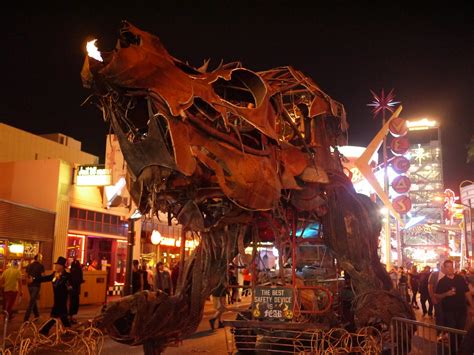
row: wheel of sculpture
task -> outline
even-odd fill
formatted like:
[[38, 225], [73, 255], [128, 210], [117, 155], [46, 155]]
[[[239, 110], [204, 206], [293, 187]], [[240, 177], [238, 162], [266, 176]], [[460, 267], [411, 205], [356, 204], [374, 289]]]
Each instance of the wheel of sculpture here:
[[274, 227], [274, 242], [278, 245], [292, 230], [294, 221], [322, 222], [324, 231], [324, 242], [331, 248], [344, 271], [350, 274], [354, 287], [362, 297], [358, 300], [356, 318], [359, 326], [365, 326], [377, 319], [388, 325], [392, 316], [412, 317], [412, 310], [391, 292], [391, 282], [377, 255], [377, 244], [381, 226], [375, 206], [367, 197], [357, 194], [343, 171], [337, 146], [345, 144], [348, 126], [343, 105], [329, 97], [308, 77], [291, 67], [281, 67], [255, 73], [238, 63], [224, 64], [211, 71], [205, 66], [195, 68], [171, 56], [158, 38], [124, 21], [116, 47], [112, 52], [101, 52], [102, 58], [86, 57], [82, 73], [83, 84], [92, 90], [97, 103], [118, 139], [128, 168], [128, 188], [142, 214], [164, 212], [177, 219], [184, 228], [200, 235], [200, 243], [181, 272], [176, 294], [172, 296], [144, 291], [111, 304], [103, 312], [100, 322], [114, 340], [131, 345], [143, 344], [146, 354], [158, 354], [171, 342], [182, 339], [195, 331], [202, 317], [204, 303], [213, 289], [225, 279], [227, 263], [238, 253], [239, 247], [251, 240], [258, 219], [266, 219]]

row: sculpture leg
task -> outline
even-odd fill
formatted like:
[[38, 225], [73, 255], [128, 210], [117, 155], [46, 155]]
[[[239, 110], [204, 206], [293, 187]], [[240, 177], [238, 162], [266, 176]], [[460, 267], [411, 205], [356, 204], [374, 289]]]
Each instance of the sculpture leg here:
[[326, 241], [328, 245], [334, 252], [338, 261], [345, 272], [349, 274], [357, 294], [355, 309], [355, 318], [357, 326], [363, 326], [373, 322], [376, 318], [389, 326], [392, 316], [400, 316], [414, 319], [413, 310], [395, 292], [391, 292], [392, 286], [389, 276], [380, 261], [377, 251], [381, 225], [380, 217], [375, 204], [366, 196], [354, 193], [352, 187], [342, 184], [328, 188], [327, 194], [329, 206], [329, 211], [323, 221]]
[[142, 291], [107, 305], [99, 319], [97, 319], [98, 325], [106, 329], [111, 338], [119, 342], [134, 345], [143, 344], [145, 354], [154, 355], [161, 353], [169, 343], [181, 340], [194, 332], [202, 319], [204, 304], [213, 289], [219, 285], [225, 279], [228, 260], [232, 259], [237, 253], [237, 241], [240, 230], [245, 227], [237, 225], [228, 228], [208, 233], [202, 233], [200, 244], [186, 262], [183, 275], [178, 285], [176, 294], [172, 296], [159, 292]]

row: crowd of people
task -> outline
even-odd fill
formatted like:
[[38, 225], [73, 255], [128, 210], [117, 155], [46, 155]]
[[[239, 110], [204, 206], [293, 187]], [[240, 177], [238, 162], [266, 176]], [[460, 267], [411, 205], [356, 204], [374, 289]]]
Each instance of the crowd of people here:
[[138, 260], [133, 260], [132, 265], [132, 293], [134, 293], [145, 290], [152, 291], [160, 291], [172, 296], [176, 290], [179, 273], [179, 262], [175, 262], [170, 268], [161, 261], [157, 263], [153, 272], [146, 261], [142, 261], [141, 266]]
[[[390, 275], [393, 285], [414, 309], [419, 309], [421, 305], [422, 317], [434, 317], [436, 325], [463, 330], [469, 330], [474, 329], [474, 325], [472, 321], [474, 314], [474, 267], [456, 272], [452, 260], [446, 260], [439, 266], [439, 270], [431, 270], [430, 266], [425, 266], [420, 273], [415, 265], [408, 271], [401, 267], [391, 269]], [[447, 334], [438, 331], [438, 341], [446, 340]]]
[[[44, 275], [45, 270], [39, 253], [30, 264], [26, 267], [25, 272], [26, 281], [29, 295], [29, 300], [23, 321], [29, 321], [32, 312], [34, 316], [33, 321], [38, 319], [40, 315], [37, 303], [42, 283], [51, 282], [53, 290], [54, 300], [50, 315], [53, 318], [59, 318], [64, 326], [69, 326], [73, 323], [76, 323], [75, 317], [79, 309], [79, 300], [81, 285], [84, 281], [83, 276], [82, 266], [78, 260], [73, 260], [67, 271], [67, 260], [63, 257], [59, 257], [54, 264], [54, 271], [48, 275]], [[22, 297], [22, 282], [23, 276], [20, 270], [18, 260], [13, 260], [6, 270], [2, 274], [0, 278], [0, 283], [3, 288], [3, 310], [7, 312], [9, 319], [15, 318], [13, 308], [18, 297]], [[54, 319], [42, 326], [40, 333], [47, 335], [50, 329], [54, 324]]]

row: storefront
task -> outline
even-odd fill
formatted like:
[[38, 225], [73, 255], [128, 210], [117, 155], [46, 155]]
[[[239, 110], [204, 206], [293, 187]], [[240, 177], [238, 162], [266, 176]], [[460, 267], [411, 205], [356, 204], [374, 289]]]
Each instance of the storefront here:
[[[178, 262], [180, 257], [182, 228], [178, 225], [173, 225], [169, 226], [154, 220], [146, 220], [142, 222], [141, 235], [141, 241], [142, 259], [148, 262], [151, 267], [160, 261], [170, 268]], [[198, 245], [197, 239], [193, 238], [191, 232], [186, 233], [185, 255], [189, 255], [192, 250]]]
[[80, 261], [86, 268], [107, 271], [108, 286], [112, 286], [123, 285], [125, 280], [126, 255], [127, 251], [127, 240], [126, 240], [128, 224], [118, 216], [105, 213], [77, 208], [72, 207], [70, 213], [70, 219], [67, 246], [67, 258], [69, 263], [75, 259]]
[[0, 271], [3, 271], [11, 261], [15, 260], [19, 261], [22, 267], [26, 267], [39, 252], [43, 254], [43, 262], [48, 268], [51, 264], [55, 214], [50, 212], [14, 203], [10, 201], [0, 200]]

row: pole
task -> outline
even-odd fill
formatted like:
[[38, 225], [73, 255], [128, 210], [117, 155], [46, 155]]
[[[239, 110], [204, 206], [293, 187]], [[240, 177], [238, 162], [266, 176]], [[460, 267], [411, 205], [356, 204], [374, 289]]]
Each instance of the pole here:
[[403, 258], [401, 242], [402, 236], [401, 238], [401, 233], [398, 218], [396, 221], [396, 229], [397, 247], [397, 261], [398, 267], [401, 267], [403, 264]]
[[[472, 208], [471, 199], [469, 199], [469, 226], [470, 226], [469, 230], [469, 234], [471, 241], [472, 254], [474, 257], [474, 239], [472, 236]], [[467, 248], [467, 253], [468, 253], [467, 257], [469, 258], [469, 248]]]
[[[464, 234], [465, 248], [466, 258], [468, 261], [470, 256], [469, 251], [469, 242], [467, 230], [466, 215], [467, 215], [466, 210], [467, 209], [463, 209], [464, 227]], [[469, 199], [468, 202], [469, 216], [470, 230], [471, 242], [472, 240], [472, 232], [473, 234], [472, 227], [472, 216], [471, 199]], [[474, 253], [474, 244], [473, 246], [473, 255]]]
[[133, 251], [133, 247], [135, 243], [135, 239], [134, 220], [130, 218], [128, 221], [128, 229], [127, 252], [127, 259], [126, 270], [125, 283], [124, 294], [125, 296], [133, 294], [132, 281], [132, 275], [133, 275], [132, 271]]
[[183, 270], [184, 272], [185, 258], [185, 249], [186, 235], [186, 231], [184, 227], [183, 227], [181, 231], [181, 235], [180, 254], [180, 259], [179, 261], [180, 275]]
[[[390, 219], [390, 213], [388, 207], [385, 216], [384, 226], [385, 234], [385, 259], [386, 269], [389, 270], [391, 269], [391, 242]], [[383, 141], [383, 153], [384, 175], [384, 190], [388, 197], [389, 195], [389, 188], [387, 168], [387, 137], [385, 134]], [[386, 123], [385, 110], [382, 111], [383, 119], [383, 126]]]

